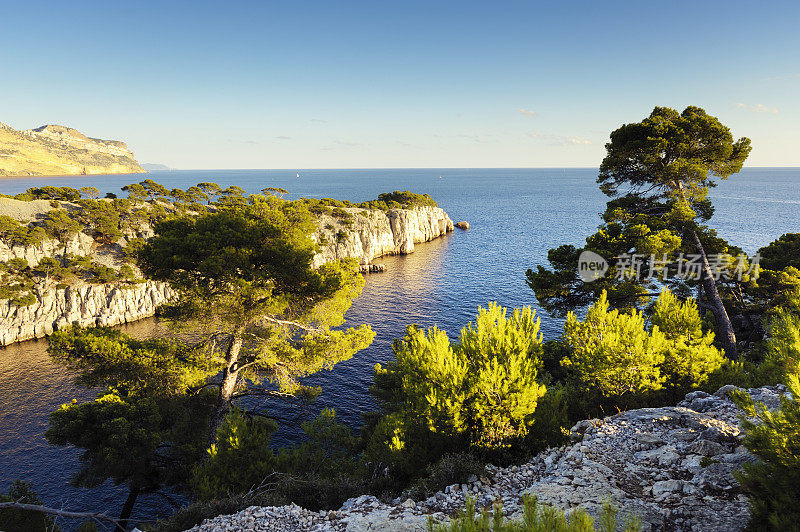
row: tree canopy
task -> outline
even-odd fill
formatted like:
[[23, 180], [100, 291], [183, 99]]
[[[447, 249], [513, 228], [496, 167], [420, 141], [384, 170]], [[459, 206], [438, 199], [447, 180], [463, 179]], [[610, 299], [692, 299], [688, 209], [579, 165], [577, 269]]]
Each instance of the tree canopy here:
[[313, 218], [302, 203], [284, 201], [274, 197], [252, 196], [252, 203], [224, 205], [213, 213], [167, 220], [155, 225], [155, 236], [144, 244], [139, 253], [139, 266], [149, 278], [168, 282], [176, 291], [177, 299], [164, 309], [164, 316], [191, 328], [210, 357], [220, 357], [223, 361], [221, 379], [214, 383], [220, 390], [216, 413], [212, 419], [211, 438], [215, 437], [217, 427], [236, 397], [256, 395], [290, 400], [315, 397], [320, 390], [301, 385], [300, 378], [320, 370], [328, 369], [371, 343], [374, 334], [367, 325], [337, 330], [344, 320], [344, 314], [364, 284], [354, 260], [344, 260], [312, 268], [311, 262], [317, 248], [310, 236], [315, 228]]

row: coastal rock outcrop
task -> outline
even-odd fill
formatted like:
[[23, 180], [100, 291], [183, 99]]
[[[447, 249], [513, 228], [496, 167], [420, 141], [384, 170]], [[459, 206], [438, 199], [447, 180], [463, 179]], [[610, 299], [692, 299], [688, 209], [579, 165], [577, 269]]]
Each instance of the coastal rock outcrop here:
[[[478, 508], [491, 507], [494, 501], [501, 500], [506, 514], [513, 518], [521, 517], [522, 495], [535, 495], [539, 501], [567, 510], [579, 507], [596, 516], [605, 501], [613, 502], [623, 517], [634, 514], [641, 518], [645, 530], [659, 530], [725, 532], [742, 530], [750, 519], [748, 502], [733, 474], [743, 463], [757, 460], [740, 444], [743, 436], [739, 422], [742, 411], [728, 398], [733, 386], [725, 386], [712, 395], [702, 392], [691, 392], [678, 406], [632, 410], [602, 419], [583, 420], [572, 428], [572, 444], [544, 451], [525, 464], [503, 468], [488, 466], [493, 478], [472, 478], [468, 483], [451, 486], [422, 501], [397, 499], [388, 503], [366, 495], [347, 501], [339, 510], [314, 512], [293, 505], [278, 507], [250, 507], [236, 514], [216, 517], [192, 528], [191, 532], [209, 532], [215, 530], [244, 530], [371, 531], [384, 530], [425, 531], [429, 514], [437, 521], [445, 522], [464, 507], [467, 495], [475, 500]], [[780, 385], [747, 390], [753, 399], [775, 409], [786, 388]]]
[[0, 175], [65, 175], [88, 174], [139, 173], [145, 172], [123, 141], [90, 138], [75, 129], [58, 125], [48, 125], [29, 130], [18, 131], [5, 124], [0, 123]]
[[131, 322], [154, 315], [157, 307], [170, 299], [172, 293], [167, 284], [149, 281], [129, 286], [118, 286], [110, 284], [71, 286], [59, 289], [44, 290], [37, 293], [37, 302], [29, 306], [16, 306], [5, 300], [0, 302], [0, 346], [48, 335], [60, 327], [74, 323], [86, 326], [108, 326]]
[[[8, 300], [0, 300], [0, 346], [48, 335], [60, 326], [76, 322], [82, 325], [115, 325], [153, 316], [158, 306], [168, 300], [172, 293], [165, 284], [149, 281], [131, 286], [119, 284], [82, 284], [59, 289], [39, 284], [34, 291], [38, 301], [26, 307], [16, 306]], [[427, 206], [410, 209], [371, 210], [356, 208], [345, 209], [351, 214], [347, 221], [326, 214], [320, 215], [317, 237], [323, 250], [312, 259], [315, 267], [329, 261], [348, 257], [357, 259], [365, 271], [383, 271], [383, 266], [370, 264], [373, 259], [381, 256], [412, 253], [416, 244], [432, 240], [453, 230], [453, 222], [441, 208]], [[123, 237], [118, 243], [101, 245], [88, 235], [80, 231], [66, 242], [66, 253], [91, 257], [93, 261], [118, 269], [124, 261], [123, 247], [128, 243]], [[0, 260], [25, 259], [30, 267], [35, 267], [44, 257], [60, 257], [64, 252], [64, 245], [53, 239], [46, 239], [34, 245], [15, 245], [9, 248], [0, 241]], [[26, 202], [0, 197], [0, 212], [24, 221], [41, 217], [52, 208], [47, 201]], [[135, 236], [145, 238], [152, 236], [152, 229], [145, 224], [137, 228]]]
[[352, 208], [345, 209], [351, 216], [346, 223], [340, 218], [325, 214], [321, 215], [318, 226], [320, 229], [316, 239], [322, 243], [323, 251], [314, 257], [313, 265], [318, 266], [326, 262], [346, 258], [357, 258], [360, 264], [368, 264], [375, 258], [382, 256], [408, 254], [413, 252], [416, 244], [432, 240], [454, 230], [454, 224], [445, 211], [438, 207], [423, 206], [409, 209], [391, 209], [387, 211]]

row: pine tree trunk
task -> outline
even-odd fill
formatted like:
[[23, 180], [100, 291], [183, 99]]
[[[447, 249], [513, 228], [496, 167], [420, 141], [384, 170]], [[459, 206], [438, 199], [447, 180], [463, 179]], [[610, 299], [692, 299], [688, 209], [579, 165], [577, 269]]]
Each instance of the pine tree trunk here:
[[243, 341], [244, 328], [240, 327], [233, 332], [231, 342], [226, 353], [226, 365], [223, 371], [219, 397], [211, 418], [209, 437], [209, 444], [215, 443], [217, 436], [217, 431], [223, 420], [229, 411], [233, 394], [238, 377], [239, 365], [239, 357]]
[[703, 246], [696, 231], [691, 231], [697, 251], [702, 256], [702, 276], [701, 283], [712, 312], [715, 318], [716, 326], [716, 335], [720, 342], [726, 354], [731, 360], [738, 360], [738, 353], [735, 333], [731, 322], [721, 298]]
[[136, 485], [131, 485], [129, 489], [129, 493], [119, 517], [119, 524], [116, 530], [119, 532], [124, 532], [127, 530], [128, 520], [130, 517], [135, 503], [140, 491], [140, 487]]

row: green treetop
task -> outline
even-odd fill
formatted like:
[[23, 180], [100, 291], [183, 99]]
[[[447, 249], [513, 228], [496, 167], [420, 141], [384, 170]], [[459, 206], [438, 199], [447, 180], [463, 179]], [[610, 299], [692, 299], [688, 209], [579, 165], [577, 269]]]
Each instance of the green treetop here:
[[[645, 303], [659, 292], [653, 292], [648, 280], [621, 272], [620, 256], [634, 252], [649, 260], [642, 274], [661, 269], [658, 261], [675, 259], [679, 253], [696, 254], [700, 257], [702, 302], [714, 313], [718, 339], [729, 357], [735, 358], [737, 354], [735, 334], [709, 264], [707, 253], [737, 253], [705, 225], [714, 212], [707, 195], [710, 187], [740, 170], [750, 151], [750, 141], [746, 138], [735, 140], [727, 127], [698, 107], [688, 107], [681, 113], [673, 109], [656, 107], [650, 115], [640, 122], [624, 125], [611, 133], [611, 140], [606, 146], [607, 154], [600, 167], [598, 182], [602, 191], [610, 197], [600, 230], [587, 239], [587, 248], [610, 261], [610, 270], [605, 278], [593, 283], [583, 283], [575, 273], [580, 250], [566, 245], [550, 251], [548, 257], [554, 270], [538, 267], [538, 271], [528, 270], [528, 282], [545, 308], [561, 312], [587, 305], [605, 290], [609, 304], [617, 308], [629, 308]], [[693, 286], [696, 282], [687, 281], [685, 285]]]
[[467, 447], [484, 452], [497, 451], [519, 441], [528, 433], [538, 401], [545, 394], [545, 387], [537, 381], [543, 344], [539, 331], [540, 322], [530, 308], [517, 309], [509, 316], [506, 309], [492, 302], [487, 309], [481, 308], [475, 321], [462, 329], [458, 343], [451, 343], [446, 333], [435, 327], [425, 331], [411, 325], [403, 338], [395, 341], [393, 347], [397, 360], [384, 367], [376, 366], [374, 393], [386, 412], [375, 428], [368, 446], [370, 458], [391, 464], [396, 473], [415, 477], [421, 464], [430, 463], [445, 452], [462, 450]]
[[624, 394], [660, 389], [664, 381], [657, 367], [665, 360], [664, 352], [666, 339], [656, 326], [651, 333], [646, 330], [642, 313], [635, 310], [630, 314], [610, 309], [606, 294], [602, 293], [597, 302], [589, 308], [583, 322], [579, 321], [576, 315], [570, 312], [564, 325], [564, 338], [571, 351], [561, 363], [568, 368], [586, 385], [600, 390], [604, 395], [620, 397]]
[[64, 246], [64, 250], [61, 263], [65, 263], [67, 252], [67, 244], [72, 237], [80, 231], [80, 224], [70, 216], [64, 209], [54, 209], [49, 212], [44, 222], [43, 227], [46, 234], [58, 240]]

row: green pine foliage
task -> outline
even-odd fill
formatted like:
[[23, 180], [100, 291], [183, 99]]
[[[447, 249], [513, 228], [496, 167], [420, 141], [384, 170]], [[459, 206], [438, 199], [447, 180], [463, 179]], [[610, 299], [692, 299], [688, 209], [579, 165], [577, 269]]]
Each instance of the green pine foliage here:
[[271, 436], [278, 427], [273, 421], [259, 416], [253, 416], [238, 408], [233, 408], [219, 428], [217, 442], [209, 448], [207, 459], [196, 466], [189, 484], [201, 502], [205, 502], [249, 494], [258, 496], [261, 504], [278, 505], [293, 502], [310, 509], [335, 508], [348, 498], [365, 491], [365, 467], [357, 451], [358, 439], [352, 435], [348, 427], [338, 422], [333, 410], [324, 409], [316, 419], [303, 423], [304, 441], [274, 453], [270, 446]]
[[[39, 512], [11, 509], [0, 509], [0, 530], [7, 532], [60, 532], [61, 528], [56, 524], [53, 516]], [[15, 480], [10, 486], [6, 494], [0, 494], [0, 502], [18, 502], [28, 504], [39, 505], [43, 504], [33, 489], [30, 483], [19, 480]]]
[[278, 428], [273, 421], [262, 418], [248, 419], [244, 412], [237, 408], [233, 408], [219, 428], [216, 442], [208, 450], [208, 459], [195, 469], [192, 480], [193, 489], [201, 500], [209, 500], [237, 493], [245, 493], [260, 488], [276, 471], [277, 459], [269, 447], [272, 433]]
[[137, 340], [113, 328], [83, 328], [73, 326], [56, 332], [50, 338], [49, 354], [75, 373], [76, 385], [105, 390], [97, 399], [82, 403], [74, 402], [63, 405], [50, 415], [50, 426], [46, 433], [48, 441], [56, 445], [74, 445], [82, 450], [80, 469], [72, 481], [78, 486], [96, 486], [109, 479], [116, 484], [126, 484], [129, 490], [128, 501], [123, 507], [121, 518], [128, 518], [139, 493], [156, 491], [166, 485], [173, 485], [186, 481], [191, 465], [201, 458], [207, 441], [208, 397], [200, 386], [220, 369], [182, 343], [161, 339]]
[[430, 517], [428, 523], [428, 532], [592, 532], [596, 530], [603, 532], [615, 532], [619, 530], [626, 532], [638, 532], [643, 529], [641, 519], [637, 516], [629, 516], [624, 522], [620, 521], [617, 509], [609, 503], [604, 504], [597, 521], [579, 507], [566, 516], [565, 512], [555, 507], [539, 503], [535, 496], [525, 494], [522, 499], [522, 516], [515, 519], [508, 519], [503, 510], [502, 503], [495, 503], [491, 511], [484, 509], [478, 514], [474, 499], [468, 497], [464, 508], [449, 524], [436, 524]]
[[726, 363], [726, 359], [721, 351], [714, 346], [714, 333], [703, 331], [703, 322], [698, 311], [695, 300], [691, 299], [680, 301], [670, 290], [664, 289], [654, 307], [651, 319], [654, 328], [658, 328], [666, 337], [665, 359], [661, 367], [661, 371], [670, 386], [694, 388], [706, 383], [710, 375], [717, 371]]
[[586, 387], [598, 389], [607, 397], [638, 393], [660, 389], [665, 381], [658, 368], [665, 360], [666, 338], [656, 325], [650, 333], [645, 327], [643, 314], [635, 310], [629, 313], [609, 309], [609, 302], [604, 291], [597, 302], [588, 309], [584, 320], [580, 321], [574, 313], [570, 312], [564, 325], [564, 340], [570, 348], [570, 354], [561, 361]]
[[345, 313], [365, 284], [353, 259], [327, 263], [317, 268], [311, 266], [317, 246], [311, 237], [315, 228], [314, 219], [303, 203], [285, 201], [272, 196], [254, 196], [252, 204], [221, 206], [213, 213], [169, 219], [155, 226], [155, 236], [142, 245], [138, 254], [139, 266], [148, 278], [168, 282], [177, 294], [176, 300], [163, 309], [162, 316], [191, 332], [206, 349], [206, 356], [224, 362], [217, 407], [210, 431], [210, 440], [216, 436], [216, 429], [237, 397], [256, 395], [288, 400], [313, 399], [319, 394], [319, 389], [303, 385], [300, 378], [325, 369], [329, 369], [370, 344], [375, 333], [366, 325], [341, 329]]
[[800, 382], [796, 374], [788, 377], [787, 384], [793, 397], [781, 397], [781, 408], [773, 412], [761, 404], [754, 404], [747, 393], [740, 393], [733, 397], [749, 418], [741, 419], [747, 434], [743, 444], [761, 460], [755, 463], [746, 463], [737, 477], [745, 491], [750, 494], [751, 519], [747, 530], [756, 531], [772, 530], [776, 531], [797, 530], [800, 519], [800, 437]]
[[393, 346], [397, 361], [384, 367], [377, 366], [373, 392], [384, 407], [385, 414], [376, 424], [367, 445], [367, 454], [376, 460], [391, 464], [399, 476], [415, 477], [429, 463], [446, 453], [473, 449], [479, 452], [492, 453], [522, 440], [529, 431], [538, 402], [545, 392], [545, 386], [536, 381], [541, 364], [542, 343], [538, 320], [530, 308], [514, 310], [510, 316], [505, 308], [493, 303], [486, 309], [480, 308], [476, 320], [463, 329], [457, 343], [452, 343], [445, 332], [435, 327], [425, 331], [410, 325], [404, 338], [396, 341]]

